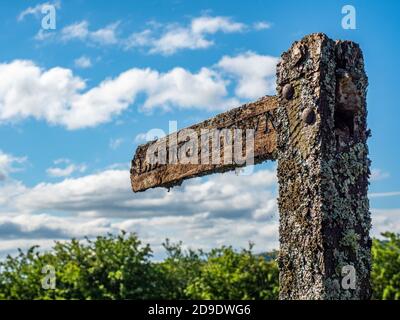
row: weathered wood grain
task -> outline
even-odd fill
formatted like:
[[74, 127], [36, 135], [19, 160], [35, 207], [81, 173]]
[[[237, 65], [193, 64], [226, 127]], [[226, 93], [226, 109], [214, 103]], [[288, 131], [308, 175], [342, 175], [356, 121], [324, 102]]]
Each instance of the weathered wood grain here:
[[[322, 33], [310, 35], [295, 43], [283, 55], [277, 69], [277, 87], [279, 107], [275, 114], [278, 150], [278, 163], [277, 172], [279, 185], [280, 247], [278, 263], [280, 270], [280, 299], [289, 300], [304, 299], [308, 300], [323, 299], [329, 300], [356, 299], [369, 299], [371, 295], [370, 273], [371, 267], [371, 242], [369, 231], [371, 225], [368, 198], [368, 179], [369, 171], [366, 96], [368, 80], [365, 73], [363, 55], [358, 45], [349, 41], [333, 41]], [[289, 83], [293, 88], [294, 94], [289, 100], [284, 97], [284, 89]], [[346, 275], [353, 280], [353, 287], [346, 286]], [[348, 275], [351, 268], [355, 271], [352, 276]]]
[[[236, 129], [242, 129], [245, 133], [247, 129], [254, 129], [254, 164], [260, 163], [266, 160], [274, 160], [276, 156], [276, 132], [274, 126], [274, 111], [277, 107], [277, 98], [272, 96], [265, 96], [259, 100], [228, 111], [217, 116], [168, 136], [139, 146], [132, 161], [131, 172], [131, 182], [133, 191], [138, 192], [157, 187], [173, 187], [181, 184], [183, 180], [219, 172], [225, 172], [249, 164], [253, 159], [246, 162], [226, 161], [224, 143], [220, 144], [219, 150], [213, 149], [213, 144], [201, 132], [207, 130], [230, 130], [233, 138]], [[188, 147], [189, 139], [182, 141], [178, 138], [184, 136], [183, 130], [191, 129], [194, 134], [193, 138], [199, 141], [197, 149], [193, 144]], [[182, 152], [190, 155], [199, 160], [184, 163], [180, 162]], [[154, 163], [150, 155], [155, 148], [161, 150], [163, 146], [166, 146], [165, 152], [154, 153], [161, 161]], [[208, 146], [210, 154], [208, 159], [201, 154]], [[246, 141], [246, 134], [244, 134], [242, 141]], [[246, 154], [244, 148], [242, 155]], [[194, 157], [195, 152], [198, 157]], [[230, 135], [225, 131], [228, 137]]]

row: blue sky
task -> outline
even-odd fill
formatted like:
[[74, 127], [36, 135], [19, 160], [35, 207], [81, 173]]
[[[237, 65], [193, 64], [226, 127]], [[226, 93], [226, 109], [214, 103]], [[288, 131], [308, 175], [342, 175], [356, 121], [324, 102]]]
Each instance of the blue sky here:
[[[158, 189], [139, 195], [131, 194], [129, 184], [129, 162], [137, 145], [143, 142], [143, 134], [154, 127], [168, 131], [168, 121], [177, 120], [180, 129], [237, 105], [266, 94], [274, 94], [275, 64], [281, 53], [290, 47], [291, 43], [312, 32], [324, 32], [333, 39], [348, 39], [360, 43], [364, 53], [369, 82], [368, 97], [368, 122], [373, 135], [369, 142], [373, 173], [370, 190], [375, 235], [384, 230], [400, 231], [400, 184], [398, 136], [398, 119], [400, 115], [398, 92], [400, 11], [400, 3], [396, 1], [284, 1], [180, 1], [92, 1], [76, 0], [48, 2], [56, 7], [56, 30], [43, 30], [42, 1], [4, 0], [0, 4], [0, 112], [0, 255], [37, 242], [46, 248], [54, 241], [124, 229], [137, 232], [144, 240], [153, 244], [157, 253], [163, 239], [183, 240], [187, 245], [209, 247], [221, 244], [245, 246], [248, 240], [255, 241], [259, 250], [277, 247], [277, 224], [275, 164], [264, 164], [257, 168], [257, 182], [230, 174], [192, 180], [169, 193]], [[342, 6], [352, 4], [356, 10], [356, 30], [342, 29]]]

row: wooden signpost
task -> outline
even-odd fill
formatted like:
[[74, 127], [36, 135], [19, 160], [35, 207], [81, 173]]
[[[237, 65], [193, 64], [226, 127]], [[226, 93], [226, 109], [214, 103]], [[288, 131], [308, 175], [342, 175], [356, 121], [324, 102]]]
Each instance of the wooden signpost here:
[[370, 256], [371, 240], [369, 236], [370, 222], [369, 202], [367, 196], [369, 168], [367, 141], [369, 135], [366, 123], [366, 96], [367, 82], [362, 53], [358, 45], [349, 41], [333, 41], [323, 34], [319, 33], [304, 37], [283, 54], [277, 69], [277, 97], [265, 97], [158, 140], [139, 146], [132, 162], [131, 177], [133, 191], [137, 192], [156, 187], [174, 187], [186, 179], [226, 171], [267, 160], [278, 160], [280, 231], [280, 252], [278, 261], [280, 270], [280, 299], [369, 299], [371, 294], [370, 281]]

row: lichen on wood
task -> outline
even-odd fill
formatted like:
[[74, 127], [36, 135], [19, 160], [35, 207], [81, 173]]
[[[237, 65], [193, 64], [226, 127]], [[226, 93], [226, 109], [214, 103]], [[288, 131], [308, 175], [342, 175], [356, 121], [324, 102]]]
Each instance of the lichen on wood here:
[[[245, 166], [249, 162], [225, 161], [224, 154], [226, 145], [224, 141], [219, 148], [213, 148], [210, 138], [202, 139], [202, 131], [215, 132], [222, 134], [227, 131], [232, 132], [238, 129], [245, 133], [247, 129], [254, 130], [253, 145], [248, 147], [244, 136], [240, 145], [241, 153], [246, 154], [246, 147], [253, 149], [251, 162], [255, 164], [268, 160], [274, 160], [276, 156], [276, 132], [273, 126], [273, 111], [277, 106], [277, 98], [272, 96], [265, 96], [256, 101], [228, 111], [217, 116], [190, 127], [171, 134], [164, 138], [149, 142], [138, 147], [132, 161], [131, 172], [131, 184], [134, 192], [144, 191], [150, 188], [161, 187], [169, 188], [180, 185], [183, 180], [215, 173], [221, 173]], [[195, 161], [184, 163], [178, 153], [190, 144], [189, 140], [179, 141], [179, 135], [185, 130], [191, 130], [195, 133], [193, 139], [199, 141], [195, 150]], [[148, 155], [154, 151], [149, 150], [153, 148], [157, 151], [156, 144], [164, 149], [163, 163], [150, 163]], [[203, 164], [202, 152], [205, 148], [210, 149], [210, 159]], [[231, 150], [236, 147], [235, 142], [240, 139], [227, 143]], [[191, 152], [193, 148], [189, 147], [187, 152]], [[210, 161], [216, 159], [221, 161]]]
[[[368, 158], [366, 116], [366, 94], [367, 82], [362, 53], [358, 45], [349, 41], [334, 41], [320, 33], [307, 36], [284, 53], [277, 69], [278, 95], [279, 106], [275, 113], [277, 133], [280, 228], [280, 299], [369, 299], [371, 292], [369, 279], [370, 271], [370, 215], [367, 193], [370, 162]], [[341, 286], [342, 268], [347, 265], [354, 266], [356, 273], [356, 289], [346, 289]], [[289, 83], [294, 87], [294, 94], [290, 100], [282, 96], [282, 88]], [[311, 111], [314, 118], [310, 121], [303, 116]]]

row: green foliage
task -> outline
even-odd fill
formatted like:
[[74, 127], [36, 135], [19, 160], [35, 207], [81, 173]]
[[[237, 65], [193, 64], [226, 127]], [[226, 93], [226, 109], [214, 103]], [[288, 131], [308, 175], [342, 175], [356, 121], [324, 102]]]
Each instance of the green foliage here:
[[389, 232], [382, 234], [385, 238], [384, 240], [373, 239], [372, 253], [373, 265], [372, 271], [373, 297], [374, 299], [393, 300], [400, 300], [400, 234], [395, 234]]
[[[93, 241], [87, 239], [85, 243], [75, 240], [63, 243], [57, 242], [51, 252], [39, 253], [38, 248], [34, 246], [25, 253], [19, 250], [19, 255], [15, 258], [8, 256], [6, 260], [0, 264], [0, 297], [10, 299], [142, 299], [159, 298], [156, 288], [158, 274], [150, 260], [151, 250], [148, 245], [143, 246], [136, 236], [123, 233], [117, 236], [109, 235], [105, 237], [98, 237]], [[42, 278], [46, 275], [42, 274], [42, 268], [47, 265], [52, 265], [56, 270], [56, 290], [42, 290]]]
[[263, 257], [254, 255], [251, 250], [252, 246], [248, 249], [243, 249], [240, 253], [236, 252], [230, 247], [223, 247], [219, 249], [213, 249], [207, 256], [207, 260], [202, 266], [199, 274], [188, 286], [186, 291], [189, 297], [195, 299], [278, 299], [278, 269], [275, 261], [267, 262]]
[[[182, 250], [182, 243], [172, 244], [167, 240], [164, 246], [168, 257], [162, 262], [154, 262], [150, 260], [152, 253], [150, 247], [141, 243], [135, 234], [127, 234], [123, 232], [118, 236], [110, 235], [98, 237], [94, 240], [79, 241], [74, 239], [66, 242], [57, 242], [50, 252], [40, 252], [37, 247], [33, 247], [26, 252], [20, 251], [16, 257], [8, 256], [0, 265], [0, 299], [188, 299], [192, 298], [221, 299], [268, 299], [277, 297], [277, 270], [275, 262], [267, 262], [263, 257], [253, 255], [251, 249], [238, 252], [229, 247], [217, 248], [206, 254], [202, 251]], [[41, 270], [47, 265], [54, 266], [56, 273], [56, 289], [46, 290], [42, 288], [42, 280], [45, 275]]]
[[204, 263], [204, 258], [205, 254], [202, 250], [196, 251], [190, 249], [185, 251], [182, 248], [182, 243], [172, 244], [168, 239], [163, 245], [167, 253], [167, 258], [162, 262], [158, 264], [158, 270], [164, 275], [163, 280], [163, 285], [159, 286], [159, 290], [163, 290], [163, 297], [166, 299], [188, 299], [191, 297], [187, 294], [186, 289], [199, 274]]
[[[252, 254], [252, 245], [247, 249], [236, 251], [231, 247], [224, 247], [213, 249], [209, 252], [184, 250], [181, 243], [172, 244], [167, 240], [164, 246], [167, 256], [162, 262], [151, 261], [152, 253], [150, 246], [141, 243], [135, 234], [122, 233], [118, 235], [101, 236], [93, 240], [56, 242], [51, 251], [42, 253], [36, 245], [25, 252], [21, 251], [14, 257], [9, 256], [0, 263], [0, 299], [278, 299], [278, 271], [275, 252], [258, 255]], [[372, 271], [373, 299], [400, 299], [400, 234], [384, 233], [385, 240], [373, 240], [372, 252], [373, 266]], [[42, 289], [42, 281], [45, 275], [42, 271], [46, 265], [54, 266], [56, 274], [56, 288], [48, 290]]]
[[159, 265], [164, 273], [168, 284], [165, 289], [171, 294], [163, 295], [169, 299], [277, 299], [278, 295], [278, 271], [276, 261], [268, 261], [262, 256], [254, 255], [251, 250], [252, 246], [248, 249], [244, 249], [240, 252], [237, 252], [230, 247], [225, 247], [214, 249], [207, 253], [200, 250], [198, 251], [189, 250], [185, 252], [182, 249], [181, 244], [171, 245], [168, 240], [164, 246], [167, 251], [168, 257]]

